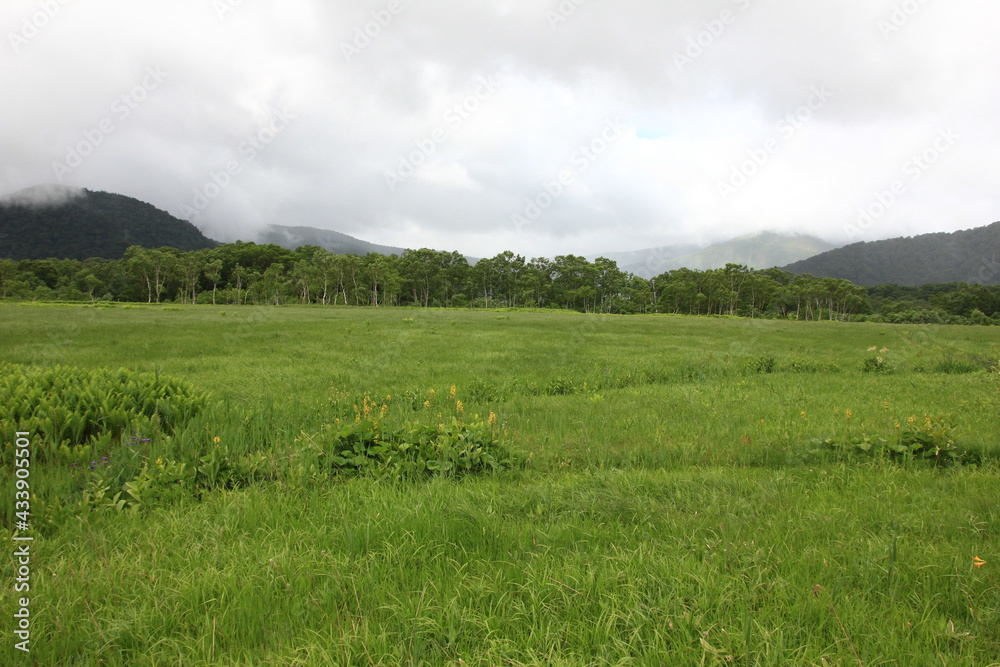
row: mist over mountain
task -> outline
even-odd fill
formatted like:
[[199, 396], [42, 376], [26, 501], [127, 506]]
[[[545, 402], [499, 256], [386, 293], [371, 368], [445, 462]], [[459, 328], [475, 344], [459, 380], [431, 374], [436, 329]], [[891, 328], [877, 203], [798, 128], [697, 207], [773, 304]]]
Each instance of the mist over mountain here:
[[85, 197], [87, 192], [85, 189], [71, 186], [55, 184], [44, 184], [23, 189], [0, 199], [0, 205], [14, 205], [32, 208], [43, 208], [63, 205]]
[[397, 247], [386, 246], [368, 242], [336, 231], [309, 227], [295, 226], [270, 225], [257, 237], [260, 243], [271, 243], [287, 249], [293, 250], [306, 245], [318, 246], [337, 254], [364, 255], [370, 253], [374, 253], [386, 255], [401, 255], [405, 249]]
[[740, 264], [756, 269], [769, 268], [800, 260], [833, 249], [835, 245], [813, 236], [798, 234], [783, 234], [772, 232], [762, 232], [701, 248], [694, 245], [681, 245], [648, 249], [623, 253], [609, 253], [604, 256], [617, 262], [621, 269], [645, 278], [650, 278], [668, 271], [684, 268], [703, 270], [722, 268], [728, 263]]

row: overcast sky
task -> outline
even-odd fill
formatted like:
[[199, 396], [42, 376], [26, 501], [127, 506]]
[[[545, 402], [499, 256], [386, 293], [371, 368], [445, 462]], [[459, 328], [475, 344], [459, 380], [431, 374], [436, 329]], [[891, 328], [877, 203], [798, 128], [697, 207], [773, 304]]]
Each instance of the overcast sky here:
[[382, 1], [294, 0], [4, 0], [0, 6], [0, 195], [47, 182], [131, 195], [191, 221], [217, 240], [248, 239], [266, 223], [330, 228], [374, 242], [405, 247], [431, 247], [487, 257], [507, 249], [532, 257], [622, 251], [680, 243], [709, 243], [763, 230], [810, 233], [840, 243], [971, 228], [1000, 220], [1000, 84], [1000, 4], [992, 0], [842, 0], [824, 3], [799, 0], [495, 0]]

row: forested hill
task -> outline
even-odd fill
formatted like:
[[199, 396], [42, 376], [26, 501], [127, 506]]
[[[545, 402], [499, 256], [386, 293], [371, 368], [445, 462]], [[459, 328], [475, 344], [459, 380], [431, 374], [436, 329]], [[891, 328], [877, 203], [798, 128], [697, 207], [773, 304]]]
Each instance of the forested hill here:
[[796, 274], [808, 273], [818, 277], [829, 277], [849, 280], [855, 284], [866, 286], [893, 284], [908, 286], [962, 282], [1000, 286], [1000, 221], [984, 227], [950, 233], [937, 233], [872, 242], [860, 242], [820, 254], [808, 259], [793, 263], [783, 268]]
[[0, 200], [0, 257], [17, 260], [36, 259], [83, 259], [92, 258], [121, 259], [129, 246], [137, 245], [148, 248], [170, 247], [185, 251], [217, 247], [218, 243], [206, 237], [191, 223], [174, 217], [150, 204], [123, 195], [54, 186], [41, 186], [21, 191]]

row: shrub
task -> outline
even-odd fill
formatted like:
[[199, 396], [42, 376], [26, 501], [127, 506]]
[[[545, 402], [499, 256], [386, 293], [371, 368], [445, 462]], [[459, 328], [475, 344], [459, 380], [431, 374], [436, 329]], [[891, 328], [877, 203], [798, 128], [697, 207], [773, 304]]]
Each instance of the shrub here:
[[449, 424], [428, 425], [411, 423], [399, 429], [386, 431], [375, 420], [361, 419], [348, 424], [328, 424], [315, 434], [299, 436], [306, 455], [320, 472], [356, 474], [373, 471], [399, 477], [444, 475], [451, 476], [489, 472], [512, 466], [516, 461], [502, 442], [501, 432], [495, 425], [495, 415], [487, 421], [477, 420], [467, 424], [455, 419]]
[[164, 504], [177, 501], [194, 489], [197, 471], [188, 467], [185, 463], [157, 458], [153, 465], [147, 460], [135, 478], [124, 484], [124, 490], [135, 504]]
[[934, 372], [949, 374], [969, 374], [982, 370], [983, 366], [970, 359], [957, 359], [949, 357], [937, 363], [934, 367]]
[[[274, 415], [234, 410], [218, 403], [207, 407], [208, 396], [182, 382], [154, 374], [66, 369], [42, 371], [5, 366], [4, 386], [3, 427], [31, 432], [39, 450], [50, 454], [36, 481], [58, 491], [37, 500], [34, 524], [48, 534], [73, 517], [94, 513], [138, 511], [193, 498], [213, 489], [237, 489], [259, 482], [278, 481], [294, 487], [327, 483], [335, 477], [368, 474], [398, 478], [479, 474], [514, 466], [516, 461], [504, 444], [504, 431], [497, 426], [496, 416], [463, 422], [463, 403], [457, 399], [455, 387], [440, 397], [419, 403], [417, 394], [404, 395], [402, 407], [416, 408], [426, 420], [434, 414], [426, 405], [453, 411], [451, 422], [432, 425], [412, 423], [386, 428], [389, 396], [374, 401], [367, 393], [359, 404], [349, 393], [333, 390], [329, 406], [345, 416], [297, 438], [294, 448], [283, 447]], [[64, 421], [81, 432], [59, 430]], [[57, 448], [48, 439], [65, 436]], [[31, 401], [38, 401], [41, 407], [29, 411]], [[52, 391], [43, 397], [36, 387]]]
[[892, 458], [908, 460], [920, 460], [931, 463], [936, 466], [941, 467], [963, 464], [978, 464], [981, 458], [977, 453], [968, 451], [959, 447], [954, 435], [956, 428], [948, 421], [939, 417], [926, 416], [922, 422], [910, 417], [906, 426], [902, 428], [896, 442], [887, 445]]
[[873, 356], [865, 359], [862, 365], [862, 372], [878, 374], [889, 374], [895, 372], [894, 364], [881, 356]]
[[980, 453], [962, 448], [955, 438], [956, 428], [946, 419], [927, 415], [921, 422], [912, 416], [905, 426], [897, 424], [898, 432], [895, 438], [889, 439], [864, 434], [859, 438], [849, 439], [842, 441], [835, 439], [814, 439], [812, 453], [821, 456], [832, 454], [839, 460], [853, 460], [857, 458], [875, 458], [880, 456], [899, 463], [919, 462], [928, 463], [936, 467], [949, 467], [959, 465], [978, 465], [983, 461]]
[[750, 362], [747, 367], [748, 372], [759, 374], [769, 374], [775, 372], [776, 368], [776, 359], [772, 356], [762, 356]]
[[475, 401], [483, 403], [493, 403], [502, 401], [507, 399], [508, 395], [507, 389], [503, 387], [499, 387], [492, 382], [482, 379], [473, 379], [466, 388], [469, 398]]
[[575, 394], [576, 388], [572, 381], [564, 378], [554, 378], [546, 385], [544, 394], [552, 396]]
[[52, 460], [57, 452], [70, 453], [73, 449], [90, 447], [96, 451], [106, 450], [111, 442], [120, 439], [122, 435], [137, 430], [139, 424], [150, 425], [157, 430], [173, 432], [205, 409], [210, 397], [187, 383], [154, 373], [138, 373], [126, 369], [114, 370], [105, 369], [91, 370], [62, 367], [44, 369], [12, 364], [0, 364], [0, 429], [6, 432], [25, 431], [37, 435], [44, 446], [39, 448], [39, 461]]
[[873, 437], [865, 435], [859, 439], [849, 440], [841, 442], [835, 439], [812, 439], [813, 448], [812, 453], [822, 456], [832, 453], [838, 460], [851, 460], [857, 457], [873, 457], [886, 451], [889, 441], [883, 438]]

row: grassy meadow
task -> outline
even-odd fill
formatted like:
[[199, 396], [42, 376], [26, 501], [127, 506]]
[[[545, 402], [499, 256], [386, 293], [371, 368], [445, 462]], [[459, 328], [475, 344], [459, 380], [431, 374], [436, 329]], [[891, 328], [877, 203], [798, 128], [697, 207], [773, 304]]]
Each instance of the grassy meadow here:
[[[558, 313], [297, 307], [96, 307], [0, 303], [0, 362], [34, 367], [123, 368], [180, 379], [210, 395], [210, 407], [179, 431], [166, 435], [150, 422], [80, 460], [54, 447], [32, 471], [34, 532], [32, 652], [22, 656], [5, 627], [2, 664], [82, 665], [1000, 665], [1000, 330], [989, 328]], [[303, 448], [320, 446], [334, 424], [349, 423], [370, 403], [387, 433], [416, 421], [481, 425], [497, 436], [516, 464], [481, 474], [396, 477], [376, 471], [354, 475], [326, 474], [296, 458]], [[216, 445], [242, 461], [255, 460], [258, 481], [115, 506], [93, 498], [94, 477], [129, 479], [135, 472], [207, 455]], [[907, 433], [944, 451], [924, 461], [892, 454]], [[2, 516], [13, 526], [13, 475], [4, 473]], [[968, 454], [963, 465], [935, 466], [951, 450]], [[13, 583], [3, 586], [3, 609], [14, 608]]]

